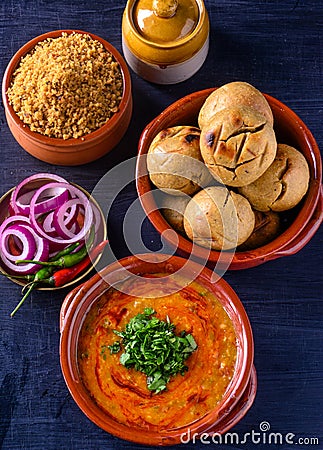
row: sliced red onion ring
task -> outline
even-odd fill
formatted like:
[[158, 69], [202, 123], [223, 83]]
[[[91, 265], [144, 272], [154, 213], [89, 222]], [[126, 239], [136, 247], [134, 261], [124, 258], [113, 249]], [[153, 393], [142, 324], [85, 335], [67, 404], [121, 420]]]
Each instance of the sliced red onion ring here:
[[59, 236], [66, 239], [71, 238], [78, 232], [80, 231], [79, 226], [77, 232], [76, 224], [77, 226], [77, 218], [79, 211], [79, 204], [83, 205], [83, 203], [79, 202], [78, 198], [74, 198], [69, 200], [62, 205], [54, 211], [53, 216], [53, 226]]
[[16, 265], [16, 261], [22, 259], [33, 259], [37, 261], [47, 261], [49, 256], [75, 242], [80, 242], [79, 248], [85, 245], [86, 238], [92, 225], [98, 230], [102, 222], [98, 208], [84, 192], [77, 187], [68, 183], [65, 179], [51, 174], [41, 173], [27, 178], [13, 190], [8, 209], [10, 215], [0, 226], [0, 257], [4, 265], [13, 273], [23, 275], [36, 272], [41, 266], [37, 264], [28, 263]]
[[57, 234], [55, 227], [53, 225], [53, 221], [54, 211], [52, 211], [47, 214], [42, 222], [42, 226], [44, 230], [47, 234], [53, 235]]
[[13, 224], [17, 224], [21, 223], [30, 224], [30, 220], [26, 217], [22, 215], [16, 215], [14, 216], [10, 216], [4, 220], [0, 227], [0, 236], [7, 227]]
[[[77, 199], [72, 199], [68, 201], [68, 206], [65, 206], [67, 202], [59, 208], [52, 211], [47, 214], [41, 222], [41, 225], [44, 231], [50, 236], [63, 238], [65, 239], [71, 237], [80, 231], [80, 227], [77, 220], [80, 209], [77, 203]], [[63, 219], [61, 218], [62, 214], [61, 208], [64, 208], [66, 212], [64, 215]], [[64, 232], [65, 228], [67, 228], [68, 232]], [[72, 204], [71, 208], [68, 207]], [[40, 221], [37, 219], [39, 224]], [[61, 227], [61, 222], [63, 224]]]
[[[93, 222], [93, 210], [87, 197], [81, 190], [74, 186], [63, 182], [61, 183], [49, 183], [39, 188], [32, 198], [30, 204], [30, 220], [34, 229], [38, 234], [52, 243], [59, 244], [64, 244], [68, 245], [75, 242], [80, 241], [85, 238]], [[75, 234], [71, 237], [67, 238], [54, 237], [47, 233], [45, 231], [37, 221], [37, 214], [35, 211], [38, 198], [47, 190], [53, 188], [57, 189], [64, 188], [69, 191], [71, 197], [77, 199], [77, 203], [81, 205], [84, 209], [84, 224], [80, 231]]]
[[[5, 229], [1, 235], [0, 240], [0, 246], [2, 253], [6, 258], [12, 262], [23, 259], [31, 259], [35, 253], [36, 249], [36, 244], [33, 235], [29, 229], [25, 225], [21, 225], [13, 225]], [[21, 250], [20, 254], [16, 255], [12, 254], [9, 247], [9, 241], [10, 237], [15, 237], [20, 241], [21, 245]]]
[[[47, 240], [39, 236], [31, 226], [26, 224], [27, 225], [21, 225], [22, 228], [24, 226], [29, 233], [26, 233], [26, 247], [34, 246], [36, 250], [35, 250], [31, 258], [40, 261], [44, 261], [48, 260], [49, 250], [49, 244]], [[20, 264], [16, 264], [8, 259], [3, 252], [3, 248], [1, 245], [0, 250], [1, 258], [6, 267], [16, 274], [26, 275], [29, 274], [34, 273], [42, 266], [32, 263]], [[31, 240], [30, 235], [32, 236], [33, 241]]]
[[[40, 198], [35, 208], [36, 214], [42, 214], [55, 209], [55, 208], [59, 207], [67, 201], [69, 197], [67, 189], [54, 189], [54, 188], [45, 193], [47, 194], [44, 199]], [[16, 203], [16, 207], [24, 214], [29, 215], [30, 211], [30, 202], [33, 196], [38, 190], [33, 190], [22, 195]]]
[[[45, 181], [63, 183], [68, 183], [65, 179], [57, 175], [53, 174], [44, 173], [40, 173], [28, 177], [24, 180], [16, 187], [12, 193], [11, 199], [10, 203], [12, 208], [16, 214], [23, 214], [29, 216], [30, 206], [29, 202], [31, 201], [30, 194], [30, 190], [26, 193], [21, 194], [21, 192], [25, 186], [32, 182], [39, 181]], [[68, 198], [63, 199], [59, 199], [62, 194], [64, 193], [60, 192], [59, 195], [56, 191], [56, 197], [55, 197], [44, 202], [40, 202], [37, 207], [36, 214], [44, 212], [48, 210], [48, 203], [52, 204], [53, 203], [58, 202], [61, 204]]]

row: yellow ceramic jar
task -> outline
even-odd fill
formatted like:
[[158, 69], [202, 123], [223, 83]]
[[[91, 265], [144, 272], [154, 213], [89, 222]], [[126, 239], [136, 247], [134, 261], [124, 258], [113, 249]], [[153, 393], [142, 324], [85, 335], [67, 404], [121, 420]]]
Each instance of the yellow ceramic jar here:
[[125, 59], [134, 72], [149, 81], [160, 84], [171, 84], [180, 82], [190, 77], [199, 70], [207, 57], [209, 45], [209, 21], [206, 9], [202, 0], [128, 0], [123, 16], [122, 27], [122, 43]]

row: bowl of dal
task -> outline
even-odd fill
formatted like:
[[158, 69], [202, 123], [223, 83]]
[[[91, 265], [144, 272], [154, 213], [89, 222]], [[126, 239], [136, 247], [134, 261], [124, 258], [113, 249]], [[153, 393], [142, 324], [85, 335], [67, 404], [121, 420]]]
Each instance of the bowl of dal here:
[[[254, 352], [252, 330], [245, 309], [235, 292], [223, 279], [199, 264], [176, 256], [144, 254], [127, 257], [108, 266], [82, 285], [68, 294], [61, 308], [60, 323], [61, 334], [60, 345], [60, 360], [64, 379], [74, 400], [87, 417], [102, 429], [122, 439], [145, 445], [172, 445], [198, 438], [206, 431], [210, 436], [227, 431], [243, 417], [252, 405], [256, 392], [257, 381], [253, 360]], [[185, 358], [183, 370], [170, 376], [161, 388], [159, 382], [174, 363], [174, 357], [169, 360], [168, 355], [173, 355], [172, 343], [178, 341], [187, 343], [183, 346], [190, 352]], [[140, 347], [140, 356], [126, 357], [126, 336], [119, 340], [123, 333], [135, 333], [137, 339], [144, 339]], [[150, 372], [150, 377], [139, 364], [140, 357], [149, 362], [153, 358], [159, 372], [156, 385], [152, 389], [152, 378], [156, 379], [156, 372]], [[145, 337], [146, 330], [158, 326], [172, 331], [167, 345], [162, 338], [160, 329], [152, 336]], [[154, 351], [149, 354], [149, 345], [154, 345]], [[165, 346], [168, 354], [160, 353]], [[149, 327], [147, 323], [145, 315], [149, 315]], [[130, 358], [137, 359], [137, 366]], [[133, 350], [137, 345], [132, 341]]]

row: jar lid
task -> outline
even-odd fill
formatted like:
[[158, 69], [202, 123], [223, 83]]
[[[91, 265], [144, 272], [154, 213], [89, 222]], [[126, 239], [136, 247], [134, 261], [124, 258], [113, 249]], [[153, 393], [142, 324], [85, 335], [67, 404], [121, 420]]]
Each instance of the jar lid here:
[[190, 35], [198, 24], [199, 18], [199, 8], [195, 0], [138, 0], [135, 4], [133, 10], [133, 23], [139, 34], [145, 39], [157, 44], [167, 44], [178, 41]]

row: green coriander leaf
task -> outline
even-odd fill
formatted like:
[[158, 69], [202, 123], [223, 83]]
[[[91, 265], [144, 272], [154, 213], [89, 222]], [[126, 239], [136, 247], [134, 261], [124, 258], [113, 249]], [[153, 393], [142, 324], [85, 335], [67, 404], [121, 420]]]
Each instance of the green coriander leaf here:
[[129, 361], [129, 360], [131, 357], [129, 353], [123, 353], [120, 357], [120, 362], [122, 365], [126, 365], [127, 361]]
[[114, 354], [118, 353], [121, 349], [121, 345], [120, 341], [118, 341], [114, 342], [111, 346], [110, 344], [108, 347], [110, 351], [110, 354]]
[[179, 374], [184, 375], [188, 368], [184, 363], [191, 353], [197, 349], [197, 345], [192, 335], [188, 334], [184, 331], [178, 334], [175, 333], [175, 325], [170, 322], [170, 318], [166, 315], [166, 321], [159, 320], [156, 316], [152, 317], [156, 312], [153, 308], [145, 308], [143, 313], [140, 313], [130, 319], [122, 332], [115, 330], [113, 331], [123, 340], [115, 343], [108, 347], [111, 353], [118, 353], [123, 346], [124, 351], [120, 357], [120, 363], [129, 368], [133, 368], [144, 373], [147, 377], [147, 385], [148, 389], [155, 392], [156, 394], [165, 390], [171, 377]]
[[194, 350], [198, 347], [197, 346], [196, 342], [194, 338], [191, 334], [187, 334], [186, 337], [186, 338], [189, 343], [191, 348]]

